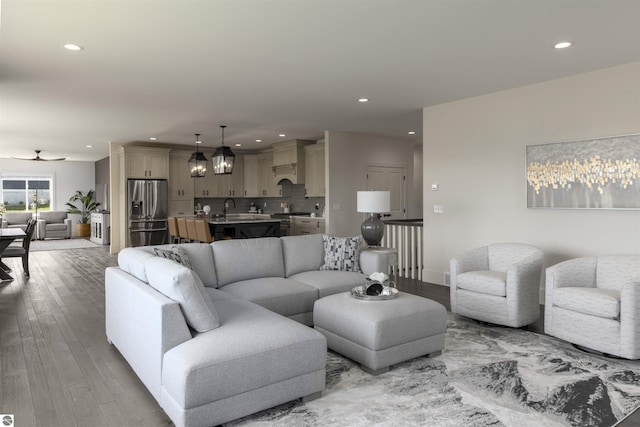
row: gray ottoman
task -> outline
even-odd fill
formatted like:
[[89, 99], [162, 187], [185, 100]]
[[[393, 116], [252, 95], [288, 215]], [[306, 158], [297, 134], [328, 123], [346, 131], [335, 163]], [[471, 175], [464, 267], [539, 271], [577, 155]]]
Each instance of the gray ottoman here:
[[447, 315], [445, 307], [434, 301], [410, 294], [400, 292], [397, 298], [381, 301], [367, 301], [354, 298], [348, 292], [327, 296], [316, 301], [313, 309], [314, 327], [326, 337], [329, 348], [361, 364], [362, 369], [374, 376], [387, 371], [391, 365], [417, 357], [427, 355], [431, 357], [439, 355], [444, 347]]

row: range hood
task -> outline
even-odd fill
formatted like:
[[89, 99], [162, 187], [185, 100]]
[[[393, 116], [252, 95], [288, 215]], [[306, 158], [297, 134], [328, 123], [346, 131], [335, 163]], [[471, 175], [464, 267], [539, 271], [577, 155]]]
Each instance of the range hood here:
[[304, 147], [313, 143], [315, 141], [297, 140], [281, 142], [273, 144], [273, 164], [272, 168], [274, 177], [274, 183], [279, 184], [284, 180], [290, 181], [294, 184], [305, 184], [305, 158]]

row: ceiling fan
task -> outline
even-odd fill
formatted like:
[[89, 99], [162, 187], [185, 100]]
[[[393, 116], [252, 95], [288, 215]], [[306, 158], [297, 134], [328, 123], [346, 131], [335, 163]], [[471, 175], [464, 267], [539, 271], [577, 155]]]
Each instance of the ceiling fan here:
[[49, 159], [41, 158], [40, 155], [41, 150], [34, 150], [36, 154], [36, 157], [32, 158], [26, 158], [12, 157], [15, 159], [33, 161], [61, 161], [66, 160], [66, 157]]

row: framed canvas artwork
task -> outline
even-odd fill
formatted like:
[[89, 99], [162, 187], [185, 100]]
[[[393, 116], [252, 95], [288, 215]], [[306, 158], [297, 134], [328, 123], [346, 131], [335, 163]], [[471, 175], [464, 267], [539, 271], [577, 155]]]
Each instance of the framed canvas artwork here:
[[532, 208], [607, 209], [640, 209], [640, 134], [528, 146], [526, 148], [527, 184], [527, 207]]

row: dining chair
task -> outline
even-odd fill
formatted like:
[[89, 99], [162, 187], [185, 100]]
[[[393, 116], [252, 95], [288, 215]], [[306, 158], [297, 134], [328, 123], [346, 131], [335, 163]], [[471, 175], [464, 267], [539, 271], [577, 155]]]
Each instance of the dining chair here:
[[181, 241], [189, 241], [188, 231], [187, 229], [186, 218], [183, 218], [179, 217], [175, 220], [177, 221], [178, 230], [178, 234], [180, 238]]
[[195, 223], [197, 236], [197, 240], [204, 243], [209, 243], [214, 241], [214, 238], [212, 237], [208, 222], [205, 220], [196, 220]]
[[22, 244], [19, 246], [10, 246], [0, 253], [0, 263], [2, 258], [17, 257], [21, 257], [24, 273], [27, 278], [30, 278], [29, 265], [29, 251], [30, 245], [36, 226], [36, 220], [32, 219], [28, 220], [25, 232], [26, 236], [22, 240]]
[[195, 219], [186, 219], [187, 232], [188, 238], [190, 242], [197, 242], [198, 238], [196, 230]]

